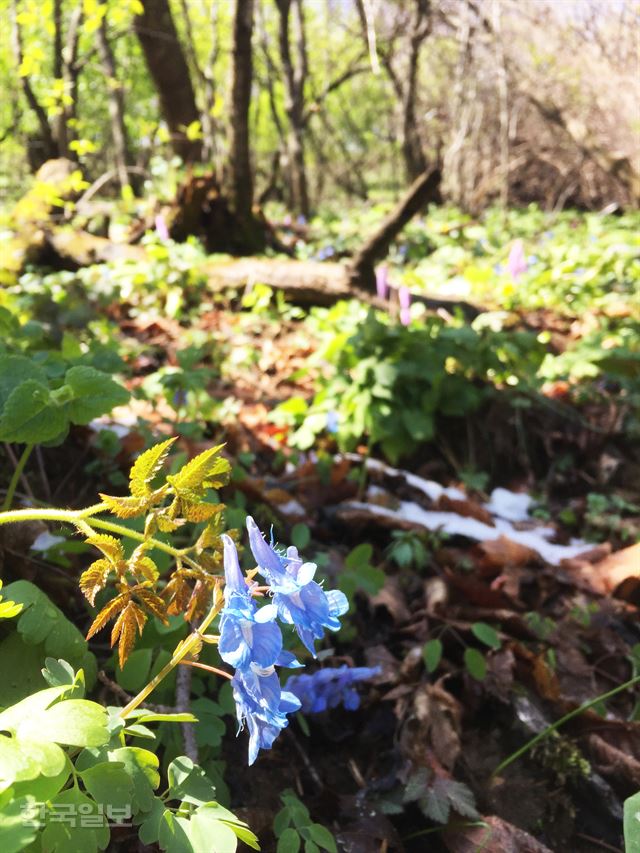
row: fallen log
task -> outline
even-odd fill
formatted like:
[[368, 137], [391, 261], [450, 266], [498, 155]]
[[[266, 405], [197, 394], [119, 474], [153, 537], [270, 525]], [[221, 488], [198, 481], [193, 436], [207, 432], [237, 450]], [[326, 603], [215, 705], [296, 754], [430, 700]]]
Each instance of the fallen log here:
[[[215, 291], [237, 290], [262, 284], [283, 292], [288, 301], [303, 307], [318, 306], [328, 307], [340, 301], [356, 298], [381, 310], [397, 311], [397, 300], [385, 301], [370, 292], [354, 274], [353, 268], [339, 263], [253, 258], [208, 261], [204, 269], [210, 288]], [[472, 320], [485, 310], [468, 302], [427, 296], [420, 294], [412, 294], [412, 301], [422, 304], [430, 311], [446, 311], [453, 316], [459, 310], [467, 320]]]

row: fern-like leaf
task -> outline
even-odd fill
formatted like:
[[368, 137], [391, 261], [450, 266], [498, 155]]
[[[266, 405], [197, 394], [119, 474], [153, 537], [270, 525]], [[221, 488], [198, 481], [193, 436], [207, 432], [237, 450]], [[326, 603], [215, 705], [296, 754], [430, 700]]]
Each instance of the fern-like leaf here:
[[119, 665], [122, 670], [126, 661], [135, 644], [136, 628], [141, 635], [146, 618], [142, 610], [133, 602], [129, 602], [119, 615], [113, 627], [111, 638], [111, 644], [112, 648], [118, 641], [118, 647]]
[[190, 499], [202, 496], [206, 488], [218, 488], [228, 483], [231, 467], [229, 461], [219, 454], [224, 445], [219, 445], [211, 448], [201, 453], [188, 462], [177, 474], [168, 476], [167, 480], [174, 488], [177, 494], [186, 496]]
[[162, 620], [166, 625], [167, 621], [167, 610], [165, 602], [157, 595], [147, 588], [136, 588], [136, 595], [149, 611]]
[[99, 631], [113, 618], [124, 609], [130, 599], [130, 592], [127, 591], [118, 595], [109, 602], [105, 606], [95, 618], [86, 635], [86, 639], [89, 639]]
[[150, 448], [139, 456], [131, 469], [129, 477], [131, 495], [137, 497], [149, 497], [152, 493], [150, 484], [162, 466], [176, 438], [173, 437]]
[[86, 543], [95, 547], [100, 550], [106, 559], [114, 566], [124, 558], [124, 550], [121, 542], [114, 537], [107, 534], [97, 534], [85, 539]]
[[144, 497], [118, 497], [106, 495], [101, 493], [100, 497], [114, 515], [120, 518], [126, 519], [138, 516], [146, 512], [150, 504], [152, 496]]
[[101, 558], [90, 565], [81, 576], [79, 580], [79, 585], [82, 592], [92, 606], [94, 606], [97, 593], [105, 587], [109, 575], [114, 565], [107, 559]]
[[144, 543], [135, 549], [128, 562], [129, 569], [133, 574], [146, 580], [153, 584], [158, 579], [159, 571], [154, 561], [146, 555], [145, 550], [147, 546]]
[[199, 523], [208, 520], [221, 511], [222, 507], [220, 504], [212, 504], [203, 502], [195, 503], [188, 503], [183, 501], [183, 515], [186, 520], [193, 523]]

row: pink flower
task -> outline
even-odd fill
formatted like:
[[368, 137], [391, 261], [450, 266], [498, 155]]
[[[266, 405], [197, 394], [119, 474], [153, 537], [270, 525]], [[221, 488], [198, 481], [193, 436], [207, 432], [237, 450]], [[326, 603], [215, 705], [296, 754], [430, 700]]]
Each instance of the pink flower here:
[[410, 311], [411, 299], [411, 294], [409, 290], [406, 286], [401, 286], [398, 291], [399, 302], [400, 306], [400, 322], [405, 326], [409, 326], [411, 319]]
[[507, 263], [507, 269], [512, 278], [516, 281], [526, 271], [527, 267], [526, 259], [522, 240], [516, 239], [513, 244], [510, 251]]
[[170, 237], [169, 231], [164, 217], [162, 214], [158, 214], [155, 218], [155, 229], [158, 236], [160, 240], [164, 241], [168, 241]]
[[387, 265], [380, 265], [376, 271], [376, 288], [378, 297], [385, 300], [388, 296], [389, 290], [388, 273], [388, 269]]

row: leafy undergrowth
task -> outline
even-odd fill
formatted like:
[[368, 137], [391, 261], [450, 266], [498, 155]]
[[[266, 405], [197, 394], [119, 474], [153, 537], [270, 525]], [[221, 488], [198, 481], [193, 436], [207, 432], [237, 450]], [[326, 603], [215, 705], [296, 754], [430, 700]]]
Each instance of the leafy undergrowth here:
[[[287, 645], [313, 669], [340, 665], [380, 667], [378, 675], [360, 687], [360, 707], [299, 716], [248, 771], [244, 733], [236, 739], [229, 689], [207, 671], [193, 670], [191, 701], [198, 757], [223, 811], [203, 815], [203, 831], [235, 810], [237, 835], [247, 823], [267, 851], [339, 847], [343, 851], [595, 850], [622, 848], [622, 801], [640, 788], [637, 694], [632, 686], [575, 716], [508, 764], [518, 749], [564, 716], [640, 673], [640, 636], [637, 627], [640, 497], [637, 259], [628, 218], [558, 216], [548, 237], [548, 223], [538, 211], [512, 216], [508, 233], [523, 240], [527, 268], [514, 279], [494, 266], [507, 263], [512, 244], [497, 217], [470, 223], [453, 210], [413, 225], [392, 259], [391, 281], [437, 293], [436, 283], [463, 277], [472, 289], [458, 292], [492, 306], [470, 325], [455, 317], [426, 315], [415, 305], [408, 326], [353, 302], [305, 313], [258, 284], [240, 301], [211, 297], [198, 267], [205, 258], [196, 245], [175, 246], [147, 238], [152, 264], [116, 262], [71, 272], [30, 271], [1, 291], [0, 438], [8, 449], [1, 474], [15, 486], [14, 503], [79, 507], [127, 489], [127, 472], [142, 449], [176, 434], [171, 474], [196, 454], [225, 441], [233, 480], [207, 494], [225, 506], [227, 528], [241, 528], [249, 512], [282, 544], [294, 544], [351, 603], [341, 631], [326, 640], [315, 664], [291, 634]], [[78, 590], [78, 580], [96, 557], [90, 546], [56, 526], [1, 527], [0, 551], [9, 597], [26, 610], [3, 624], [0, 635], [0, 670], [3, 707], [47, 686], [40, 673], [46, 657], [66, 659], [72, 673], [82, 666], [88, 698], [108, 706], [124, 703], [164, 666], [188, 629], [180, 616], [150, 617], [124, 667], [104, 639], [83, 640], [96, 614]], [[179, 725], [160, 721], [148, 774], [162, 773], [179, 792], [174, 761], [185, 750]], [[154, 590], [160, 591], [175, 569], [167, 552], [154, 553]], [[175, 712], [176, 675], [161, 683], [150, 701]], [[132, 850], [138, 829], [122, 827], [112, 833], [112, 850]], [[517, 511], [506, 507], [497, 486], [517, 491]], [[318, 234], [297, 251], [319, 252], [329, 244]], [[35, 444], [20, 475], [20, 453]], [[593, 256], [574, 249], [593, 244]]]

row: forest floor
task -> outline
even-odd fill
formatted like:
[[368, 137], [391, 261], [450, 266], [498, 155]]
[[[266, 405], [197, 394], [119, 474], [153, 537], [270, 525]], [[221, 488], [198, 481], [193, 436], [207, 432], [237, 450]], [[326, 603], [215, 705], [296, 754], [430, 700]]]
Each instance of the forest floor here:
[[[221, 494], [230, 527], [241, 527], [248, 511], [282, 542], [294, 541], [328, 581], [346, 591], [352, 604], [341, 631], [326, 642], [317, 665], [380, 666], [379, 675], [361, 687], [358, 711], [335, 710], [294, 722], [249, 771], [245, 768], [246, 741], [225, 713], [226, 738], [201, 737], [202, 763], [225, 768], [221, 794], [260, 837], [264, 851], [276, 850], [272, 824], [283, 791], [293, 789], [317, 821], [328, 827], [345, 853], [487, 850], [503, 853], [622, 850], [622, 802], [640, 789], [639, 693], [632, 686], [581, 711], [516, 758], [515, 752], [564, 716], [640, 674], [640, 488], [637, 442], [628, 425], [634, 409], [620, 377], [600, 379], [596, 393], [580, 396], [568, 378], [549, 380], [535, 406], [514, 405], [497, 394], [461, 414], [438, 412], [436, 437], [415, 444], [391, 466], [364, 436], [346, 447], [327, 425], [327, 410], [309, 410], [323, 425], [308, 440], [299, 432], [310, 415], [273, 417], [277, 405], [301, 398], [310, 404], [331, 363], [314, 357], [324, 348], [331, 312], [310, 325], [307, 315], [257, 287], [241, 302], [224, 298], [202, 303], [202, 282], [189, 294], [189, 256], [183, 253], [174, 266], [183, 278], [152, 270], [160, 290], [132, 281], [127, 295], [102, 290], [100, 271], [78, 283], [74, 273], [55, 273], [43, 292], [41, 273], [32, 270], [15, 291], [27, 296], [33, 321], [57, 330], [58, 344], [70, 359], [85, 324], [107, 352], [118, 352], [132, 400], [87, 427], [74, 427], [60, 446], [38, 448], [18, 487], [18, 500], [76, 507], [92, 503], [98, 491], [116, 492], [138, 452], [155, 439], [179, 433], [178, 451], [189, 457], [223, 439], [236, 473]], [[48, 528], [59, 539], [1, 543], [5, 578], [34, 580], [85, 634], [91, 617], [77, 590], [77, 576], [86, 566], [87, 552], [59, 529]], [[511, 319], [510, 332], [552, 336], [560, 353], [594, 333], [590, 318], [532, 306]], [[114, 702], [110, 683], [134, 693], [138, 679], [134, 668], [120, 670], [105, 643], [92, 646], [107, 677], [99, 689], [102, 700]], [[113, 849], [144, 849], [123, 829], [114, 834]], [[216, 680], [205, 674], [194, 682], [201, 696], [216, 697]], [[170, 683], [156, 696], [159, 702], [172, 701]]]

